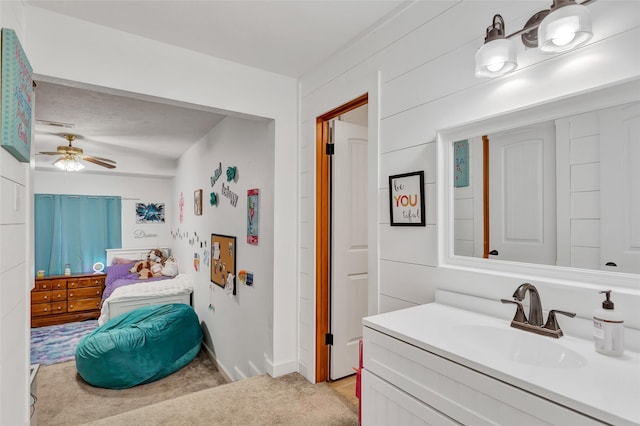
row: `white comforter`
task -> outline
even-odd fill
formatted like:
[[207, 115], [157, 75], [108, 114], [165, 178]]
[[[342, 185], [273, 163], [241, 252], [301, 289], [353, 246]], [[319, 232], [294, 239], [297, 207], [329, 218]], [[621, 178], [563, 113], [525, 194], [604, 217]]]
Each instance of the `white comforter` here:
[[116, 288], [107, 299], [103, 303], [100, 316], [98, 320], [98, 325], [103, 325], [109, 318], [109, 303], [122, 300], [132, 300], [147, 299], [158, 296], [168, 296], [182, 294], [189, 294], [193, 292], [193, 285], [191, 277], [186, 274], [179, 274], [174, 278], [166, 280], [145, 282]]

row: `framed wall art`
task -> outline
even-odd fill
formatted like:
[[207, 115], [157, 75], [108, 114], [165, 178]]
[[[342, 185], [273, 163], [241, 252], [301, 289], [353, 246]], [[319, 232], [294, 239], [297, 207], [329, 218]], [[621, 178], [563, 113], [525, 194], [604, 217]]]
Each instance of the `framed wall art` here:
[[462, 140], [454, 143], [454, 187], [464, 187], [469, 186], [469, 147], [468, 140]]
[[232, 289], [232, 294], [236, 295], [236, 237], [211, 233], [211, 265], [210, 274], [212, 282], [223, 288], [230, 286]]
[[165, 223], [165, 208], [164, 203], [136, 203], [136, 224]]
[[420, 171], [409, 173], [389, 176], [390, 226], [425, 226], [426, 221], [425, 214], [424, 185], [424, 171]]
[[247, 193], [247, 243], [253, 245], [258, 245], [259, 237], [259, 189], [250, 189]]
[[15, 31], [3, 27], [1, 31], [2, 46], [1, 75], [2, 86], [1, 91], [1, 146], [9, 152], [20, 162], [29, 162], [31, 150], [31, 133], [33, 98], [33, 91], [32, 68], [24, 52]]
[[204, 190], [200, 189], [194, 191], [194, 213], [197, 217], [198, 216], [202, 215], [202, 201], [203, 191]]

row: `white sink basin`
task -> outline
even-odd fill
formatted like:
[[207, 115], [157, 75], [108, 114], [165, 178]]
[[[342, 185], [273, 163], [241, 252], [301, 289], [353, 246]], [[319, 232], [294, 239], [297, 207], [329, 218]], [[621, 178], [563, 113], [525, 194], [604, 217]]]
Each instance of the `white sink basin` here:
[[568, 369], [578, 368], [586, 364], [585, 358], [578, 353], [562, 345], [560, 341], [549, 337], [537, 335], [529, 332], [512, 328], [500, 328], [492, 326], [475, 325], [456, 326], [452, 331], [452, 335], [459, 339], [459, 343], [483, 352], [524, 364], [540, 367]]

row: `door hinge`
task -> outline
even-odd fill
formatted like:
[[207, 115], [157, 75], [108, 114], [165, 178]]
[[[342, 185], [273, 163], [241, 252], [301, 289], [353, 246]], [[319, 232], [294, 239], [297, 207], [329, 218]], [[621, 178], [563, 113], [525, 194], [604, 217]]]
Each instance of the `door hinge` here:
[[334, 155], [335, 152], [334, 147], [335, 145], [332, 143], [327, 143], [326, 146], [326, 155]]
[[333, 345], [333, 334], [329, 333], [326, 333], [325, 336], [325, 345]]

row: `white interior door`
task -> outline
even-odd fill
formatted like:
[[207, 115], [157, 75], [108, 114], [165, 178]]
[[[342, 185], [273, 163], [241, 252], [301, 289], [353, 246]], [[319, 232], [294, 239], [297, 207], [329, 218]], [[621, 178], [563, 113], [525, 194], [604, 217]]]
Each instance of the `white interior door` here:
[[601, 253], [602, 269], [623, 272], [640, 273], [640, 166], [640, 102], [609, 109], [601, 114], [600, 148], [601, 152], [601, 229]]
[[499, 253], [490, 257], [502, 260], [523, 261], [531, 263], [555, 264], [556, 258], [555, 154], [555, 129], [552, 123], [548, 123], [489, 136], [490, 174], [490, 239], [489, 250]]
[[362, 335], [362, 318], [367, 315], [368, 268], [367, 205], [368, 143], [367, 128], [344, 122], [334, 121], [334, 144], [332, 188], [332, 232], [331, 255], [332, 261], [331, 284], [331, 332], [333, 336], [333, 344], [330, 348], [330, 379], [335, 380], [354, 373], [353, 367], [358, 367], [358, 358], [359, 340]]

